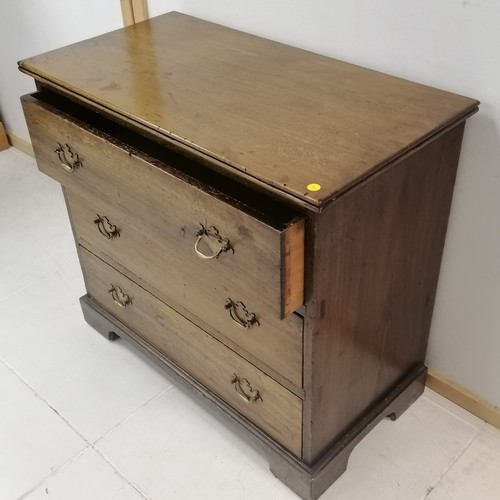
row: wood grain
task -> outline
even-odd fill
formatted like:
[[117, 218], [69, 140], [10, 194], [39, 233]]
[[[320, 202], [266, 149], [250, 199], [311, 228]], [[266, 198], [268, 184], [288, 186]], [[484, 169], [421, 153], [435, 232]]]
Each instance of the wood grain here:
[[[300, 251], [288, 252], [290, 263], [282, 267], [282, 260], [287, 260], [287, 255], [281, 255], [283, 235], [289, 228], [297, 232], [292, 243], [303, 247], [303, 234], [294, 229], [296, 221], [292, 220], [290, 225], [279, 222], [273, 227], [229, 204], [227, 197], [217, 196], [217, 192], [209, 186], [191, 184], [153, 163], [136, 152], [132, 155], [128, 149], [89, 128], [53, 111], [46, 105], [28, 97], [22, 100], [39, 168], [71, 190], [89, 197], [92, 202], [76, 201], [71, 209], [76, 232], [95, 250], [100, 251], [121, 264], [163, 293], [162, 298], [179, 303], [280, 373], [297, 387], [302, 386], [302, 318], [294, 314], [280, 320], [285, 294], [293, 292], [294, 304], [288, 303], [289, 308], [302, 303], [299, 273], [303, 273], [303, 263], [296, 262]], [[232, 249], [216, 259], [201, 259], [194, 250], [200, 224], [217, 227], [221, 235], [229, 240]], [[229, 298], [235, 302], [242, 301], [250, 313], [255, 314], [260, 324], [244, 330], [234, 323], [224, 305]], [[58, 143], [69, 143], [80, 155], [82, 167], [71, 173], [63, 169], [54, 150]], [[97, 214], [105, 216], [122, 230], [117, 240], [103, 240], [94, 223]], [[288, 286], [288, 279], [295, 280], [293, 288]], [[293, 265], [298, 271], [289, 271]]]
[[[242, 356], [247, 352], [256, 357], [263, 364], [272, 368], [298, 387], [302, 387], [302, 339], [303, 321], [299, 316], [293, 315], [281, 321], [269, 314], [264, 305], [257, 303], [254, 310], [261, 325], [243, 329], [234, 324], [224, 306], [228, 294], [233, 295], [233, 291], [225, 291], [226, 283], [217, 267], [212, 272], [192, 273], [193, 265], [183, 258], [184, 252], [170, 253], [171, 243], [168, 232], [160, 232], [144, 223], [140, 215], [130, 216], [117, 207], [95, 200], [89, 201], [68, 191], [66, 197], [76, 237], [79, 242], [112, 264], [116, 262], [143, 279], [148, 289], [153, 287], [159, 298], [176, 308], [177, 303], [193, 313], [198, 324], [202, 321], [209, 324], [218, 331], [220, 340], [227, 343], [227, 339], [243, 349]], [[94, 221], [98, 213], [106, 217], [119, 228], [120, 237], [107, 241], [99, 232]], [[249, 308], [253, 305], [244, 298], [245, 289], [241, 288], [242, 299]], [[179, 260], [172, 259], [179, 255]], [[228, 278], [233, 276], [230, 272]]]
[[[218, 394], [232, 406], [258, 425], [266, 432], [297, 456], [301, 455], [301, 400], [216, 340], [108, 265], [82, 248], [80, 253], [84, 267], [89, 294], [109, 312], [205, 385]], [[248, 404], [236, 391], [231, 379], [234, 374], [250, 383], [252, 388], [259, 391], [261, 400]], [[131, 303], [123, 308], [116, 305], [109, 291], [112, 286], [117, 286], [130, 297]]]
[[[186, 267], [192, 268], [192, 274], [200, 276], [212, 268], [214, 273], [232, 275], [225, 289], [234, 291], [234, 282], [242, 283], [245, 290], [250, 279], [256, 286], [256, 297], [260, 297], [281, 317], [288, 315], [303, 304], [303, 276], [303, 263], [299, 259], [303, 252], [303, 233], [295, 227], [296, 212], [267, 214], [261, 208], [259, 214], [251, 215], [242, 211], [244, 204], [235, 196], [232, 201], [227, 193], [217, 192], [217, 188], [181, 175], [169, 162], [180, 168], [189, 163], [187, 159], [174, 155], [167, 150], [160, 150], [158, 154], [163, 155], [166, 163], [133, 150], [114, 136], [112, 129], [101, 133], [84, 122], [76, 120], [49, 104], [25, 96], [22, 101], [32, 141], [36, 150], [38, 166], [45, 173], [75, 191], [117, 204], [126, 215], [142, 214], [142, 223], [163, 234], [167, 252], [180, 254]], [[202, 224], [206, 229], [214, 225], [221, 237], [229, 241], [230, 249], [211, 262], [199, 258], [193, 250]], [[61, 143], [69, 143], [74, 151], [78, 153], [84, 166], [76, 171], [68, 173], [61, 165], [54, 150]], [[289, 229], [294, 231], [293, 245], [297, 247], [282, 256], [284, 235]], [[255, 193], [248, 193], [249, 202], [263, 200]], [[177, 248], [182, 238], [186, 246]], [[261, 212], [266, 221], [259, 219]], [[288, 283], [289, 279], [295, 280], [293, 284]], [[290, 261], [282, 265], [289, 256]], [[236, 294], [242, 288], [236, 287]], [[293, 293], [293, 298], [286, 294]]]
[[[76, 240], [94, 253], [78, 247], [90, 296], [81, 299], [86, 319], [102, 333], [122, 335], [177, 373], [253, 436], [268, 454], [272, 471], [304, 499], [316, 499], [344, 470], [353, 447], [384, 415], [397, 416], [421, 393], [426, 370], [424, 360], [464, 123], [477, 109], [477, 101], [264, 40], [173, 12], [165, 16], [21, 62], [19, 68], [37, 79], [41, 93], [23, 100], [40, 169], [64, 185]], [[214, 259], [200, 259], [193, 250], [200, 225], [216, 227], [233, 249]], [[229, 297], [256, 313], [260, 325], [238, 330], [223, 305]], [[248, 406], [227, 381], [236, 373], [262, 392], [263, 401]], [[82, 162], [74, 173], [64, 172], [53, 150], [59, 142], [77, 148]], [[107, 293], [113, 281], [131, 296], [133, 306], [117, 309]], [[117, 226], [120, 237], [104, 240], [93, 223], [98, 214]], [[218, 247], [211, 238], [201, 240], [206, 252], [213, 252]]]
[[317, 460], [328, 447], [343, 436], [359, 417], [396, 385], [416, 365], [424, 362], [430, 324], [464, 124], [462, 123], [400, 161], [383, 170], [379, 174], [338, 199], [311, 223], [316, 229], [316, 238], [311, 246], [307, 272], [312, 272], [313, 296], [307, 307], [308, 313], [305, 326], [305, 363], [304, 386], [307, 395], [304, 410], [304, 457], [307, 463]]
[[[476, 109], [477, 101], [266, 40], [177, 13], [169, 13], [115, 32], [22, 61], [21, 70], [114, 111], [132, 124], [136, 122], [219, 160], [233, 173], [242, 172], [247, 178], [268, 184], [316, 205], [330, 199], [448, 125]], [[306, 188], [311, 182], [322, 186], [317, 192]]]

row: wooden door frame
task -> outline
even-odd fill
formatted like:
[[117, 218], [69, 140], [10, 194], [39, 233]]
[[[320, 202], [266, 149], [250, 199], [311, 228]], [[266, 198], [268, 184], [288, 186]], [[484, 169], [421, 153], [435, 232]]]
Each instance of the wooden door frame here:
[[149, 18], [148, 7], [147, 0], [120, 0], [123, 20], [124, 26], [128, 26], [145, 20]]

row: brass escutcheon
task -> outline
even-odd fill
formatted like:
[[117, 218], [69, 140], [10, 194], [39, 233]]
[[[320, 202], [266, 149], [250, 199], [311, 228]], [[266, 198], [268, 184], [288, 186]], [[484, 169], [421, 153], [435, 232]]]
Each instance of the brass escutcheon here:
[[61, 165], [65, 171], [69, 172], [73, 172], [77, 169], [83, 166], [82, 162], [79, 157], [78, 153], [74, 152], [71, 148], [67, 143], [63, 144], [58, 142], [58, 147], [54, 151], [58, 156]]
[[[207, 259], [211, 259], [218, 258], [222, 252], [226, 252], [230, 250], [234, 253], [234, 251], [230, 245], [229, 239], [220, 237], [218, 230], [214, 226], [206, 227], [202, 224], [200, 224], [201, 228], [194, 235], [198, 237], [195, 243], [195, 252], [200, 258]], [[203, 239], [206, 239], [207, 246], [211, 249], [214, 247], [211, 254], [203, 253], [200, 249], [200, 244]]]
[[246, 403], [251, 404], [258, 401], [263, 401], [261, 396], [258, 390], [254, 390], [247, 379], [243, 378], [240, 378], [234, 373], [230, 380], [231, 384], [233, 384], [237, 393]]
[[114, 301], [120, 308], [124, 308], [128, 305], [129, 305], [133, 304], [129, 296], [123, 292], [121, 288], [118, 286], [111, 284], [111, 288], [108, 292], [111, 294]]
[[109, 240], [120, 236], [120, 232], [116, 226], [110, 223], [109, 219], [105, 216], [101, 216], [97, 213], [97, 217], [94, 222], [97, 226], [99, 231], [103, 237]]
[[235, 302], [229, 297], [224, 304], [225, 309], [229, 310], [230, 316], [234, 323], [238, 325], [239, 327], [247, 329], [254, 325], [260, 326], [260, 324], [256, 317], [255, 313], [250, 313], [246, 308], [243, 302], [239, 301]]

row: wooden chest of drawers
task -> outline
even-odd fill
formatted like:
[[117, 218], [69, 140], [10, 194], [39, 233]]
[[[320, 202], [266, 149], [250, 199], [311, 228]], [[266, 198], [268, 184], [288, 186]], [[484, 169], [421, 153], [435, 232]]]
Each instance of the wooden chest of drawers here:
[[107, 338], [126, 338], [176, 375], [264, 449], [273, 473], [304, 499], [316, 498], [345, 470], [351, 450], [382, 417], [398, 417], [422, 392], [426, 370], [424, 361], [441, 256], [465, 120], [478, 109], [476, 101], [271, 42], [175, 13], [20, 62], [20, 70], [36, 78], [39, 92], [21, 98], [40, 170], [62, 183], [88, 291], [81, 301], [86, 320]]

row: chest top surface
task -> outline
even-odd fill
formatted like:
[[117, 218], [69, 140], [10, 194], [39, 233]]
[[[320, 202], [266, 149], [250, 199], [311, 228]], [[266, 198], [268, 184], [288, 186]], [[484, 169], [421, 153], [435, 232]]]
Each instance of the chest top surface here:
[[138, 123], [217, 159], [233, 172], [272, 186], [314, 205], [320, 205], [447, 126], [473, 112], [477, 107], [477, 101], [250, 35], [178, 13], [172, 13], [19, 62], [20, 69], [39, 80], [96, 103], [132, 122]]

